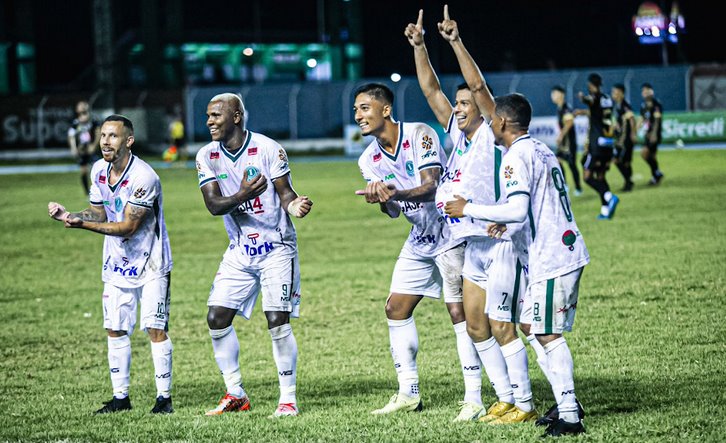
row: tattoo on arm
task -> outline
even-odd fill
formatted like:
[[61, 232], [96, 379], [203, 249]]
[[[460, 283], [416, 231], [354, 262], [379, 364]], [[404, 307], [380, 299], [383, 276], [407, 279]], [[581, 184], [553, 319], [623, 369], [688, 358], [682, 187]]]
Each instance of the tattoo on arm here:
[[105, 211], [102, 209], [98, 211], [91, 208], [89, 208], [77, 213], [71, 213], [70, 216], [72, 218], [79, 218], [83, 221], [96, 222], [101, 222], [105, 221]]

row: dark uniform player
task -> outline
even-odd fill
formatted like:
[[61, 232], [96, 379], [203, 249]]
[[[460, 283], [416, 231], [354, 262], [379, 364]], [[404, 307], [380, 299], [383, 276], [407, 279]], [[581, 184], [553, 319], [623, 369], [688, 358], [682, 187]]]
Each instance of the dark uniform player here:
[[576, 157], [577, 153], [576, 133], [574, 125], [574, 115], [571, 107], [567, 104], [565, 90], [562, 86], [557, 85], [552, 88], [551, 95], [551, 100], [557, 107], [557, 116], [560, 132], [557, 138], [557, 150], [556, 155], [560, 159], [560, 163], [565, 162], [569, 165], [575, 186], [575, 195], [582, 195], [582, 190]]
[[589, 95], [584, 95], [581, 91], [578, 95], [579, 99], [589, 107], [589, 127], [587, 152], [583, 160], [584, 172], [584, 181], [599, 193], [602, 206], [598, 219], [611, 219], [614, 215], [619, 198], [611, 192], [605, 176], [613, 156], [614, 136], [614, 129], [612, 122], [613, 101], [601, 91], [602, 79], [599, 74], [593, 73], [588, 76], [588, 89]]
[[614, 84], [611, 91], [611, 96], [615, 104], [614, 109], [617, 124], [616, 129], [615, 151], [614, 162], [625, 179], [625, 184], [621, 191], [626, 192], [631, 191], [633, 187], [632, 176], [632, 158], [634, 145], [636, 141], [635, 118], [632, 107], [625, 98], [625, 86], [622, 84]]
[[656, 158], [658, 145], [661, 143], [662, 135], [662, 105], [654, 96], [652, 85], [648, 83], [644, 83], [641, 88], [643, 102], [641, 105], [641, 115], [643, 119], [642, 123], [646, 128], [644, 146], [641, 152], [642, 158], [647, 162], [651, 169], [652, 178], [649, 183], [651, 185], [657, 185], [662, 179], [664, 175], [658, 168], [658, 163]]
[[90, 189], [89, 165], [93, 164], [97, 158], [96, 154], [100, 136], [100, 123], [91, 116], [89, 103], [85, 101], [81, 101], [76, 104], [76, 117], [73, 121], [68, 131], [68, 142], [72, 155], [76, 158], [81, 170], [81, 180], [86, 194], [88, 194]]

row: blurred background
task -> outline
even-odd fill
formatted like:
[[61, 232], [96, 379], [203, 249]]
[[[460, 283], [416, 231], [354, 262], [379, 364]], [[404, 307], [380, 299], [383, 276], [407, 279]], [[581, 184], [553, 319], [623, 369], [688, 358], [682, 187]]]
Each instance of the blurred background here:
[[[442, 1], [263, 0], [207, 2], [186, 0], [3, 0], [0, 6], [0, 159], [7, 161], [42, 158], [71, 159], [66, 140], [77, 100], [88, 100], [97, 119], [114, 112], [126, 114], [135, 122], [138, 148], [161, 154], [172, 144], [185, 144], [190, 155], [209, 140], [205, 114], [207, 101], [217, 93], [230, 91], [241, 94], [248, 110], [248, 128], [280, 140], [290, 152], [357, 154], [364, 144], [352, 117], [353, 89], [366, 81], [382, 81], [396, 92], [395, 118], [406, 121], [435, 121], [418, 86], [411, 48], [402, 33], [407, 24], [416, 20], [418, 8], [423, 8], [427, 47], [445, 93], [453, 97], [456, 85], [462, 81], [453, 52], [435, 29], [444, 9]], [[450, 16], [459, 23], [462, 38], [496, 94], [523, 92], [533, 104], [535, 118], [530, 132], [549, 143], [557, 136], [556, 107], [550, 101], [551, 86], [564, 85], [571, 105], [578, 91], [586, 91], [586, 76], [591, 72], [601, 73], [606, 93], [615, 82], [626, 85], [626, 98], [639, 110], [641, 83], [650, 82], [665, 109], [664, 142], [684, 146], [725, 142], [724, 123], [726, 103], [726, 50], [717, 28], [716, 7], [707, 2], [614, 0], [593, 2], [513, 0], [506, 2], [449, 0]], [[577, 121], [578, 134], [584, 137], [587, 121]], [[177, 134], [183, 124], [181, 141], [172, 134], [175, 123]]]

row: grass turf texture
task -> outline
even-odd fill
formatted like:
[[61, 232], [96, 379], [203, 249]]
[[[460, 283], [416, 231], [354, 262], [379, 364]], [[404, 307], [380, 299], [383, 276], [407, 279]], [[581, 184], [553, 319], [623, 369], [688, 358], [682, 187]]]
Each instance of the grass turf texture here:
[[[252, 412], [215, 417], [202, 416], [225, 392], [214, 360], [205, 319], [208, 290], [227, 242], [221, 218], [214, 218], [205, 210], [193, 170], [160, 170], [174, 261], [170, 335], [174, 341], [174, 415], [151, 416], [155, 390], [148, 338], [138, 331], [132, 336], [132, 411], [108, 416], [90, 415], [111, 395], [101, 308], [101, 235], [69, 229], [47, 218], [46, 203], [54, 199], [77, 211], [86, 206], [76, 174], [0, 177], [0, 246], [2, 261], [0, 276], [0, 440], [55, 441], [533, 441], [543, 430], [530, 426], [490, 427], [475, 423], [451, 424], [464, 391], [452, 327], [443, 303], [424, 299], [415, 312], [420, 337], [419, 366], [424, 412], [382, 417], [370, 416], [370, 410], [381, 407], [396, 390], [396, 378], [388, 350], [388, 333], [383, 309], [392, 267], [409, 228], [403, 220], [390, 220], [352, 193], [363, 185], [355, 163], [292, 163], [296, 189], [316, 201], [312, 214], [297, 222], [303, 282], [302, 318], [292, 322], [299, 346], [298, 393], [302, 416], [278, 421], [265, 418], [275, 409], [278, 393], [277, 378], [264, 317], [258, 307], [251, 321], [234, 321], [240, 341], [242, 375], [252, 402]], [[726, 151], [674, 151], [659, 154], [666, 177], [659, 188], [646, 188], [647, 170], [641, 159], [634, 160], [637, 183], [634, 193], [622, 194], [616, 218], [611, 222], [595, 221], [600, 202], [592, 190], [573, 200], [574, 212], [593, 258], [582, 279], [578, 319], [568, 341], [574, 356], [577, 394], [588, 410], [586, 441], [722, 441], [726, 425], [717, 410], [725, 401], [723, 301], [726, 263]], [[552, 402], [552, 393], [528, 348], [536, 405], [542, 413]], [[617, 169], [608, 174], [614, 190], [622, 185]], [[495, 400], [484, 378], [484, 401]]]

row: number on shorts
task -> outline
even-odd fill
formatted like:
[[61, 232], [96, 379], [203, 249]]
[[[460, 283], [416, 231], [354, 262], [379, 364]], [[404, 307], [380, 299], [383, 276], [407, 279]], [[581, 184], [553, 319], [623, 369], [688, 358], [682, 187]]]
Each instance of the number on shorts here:
[[554, 185], [556, 189], [559, 193], [559, 199], [567, 220], [569, 222], [573, 221], [572, 211], [571, 211], [566, 189], [565, 185], [565, 181], [561, 171], [558, 167], [552, 167], [551, 173]]
[[540, 307], [538, 302], [535, 302], [533, 305], [533, 315], [535, 316], [539, 316]]

